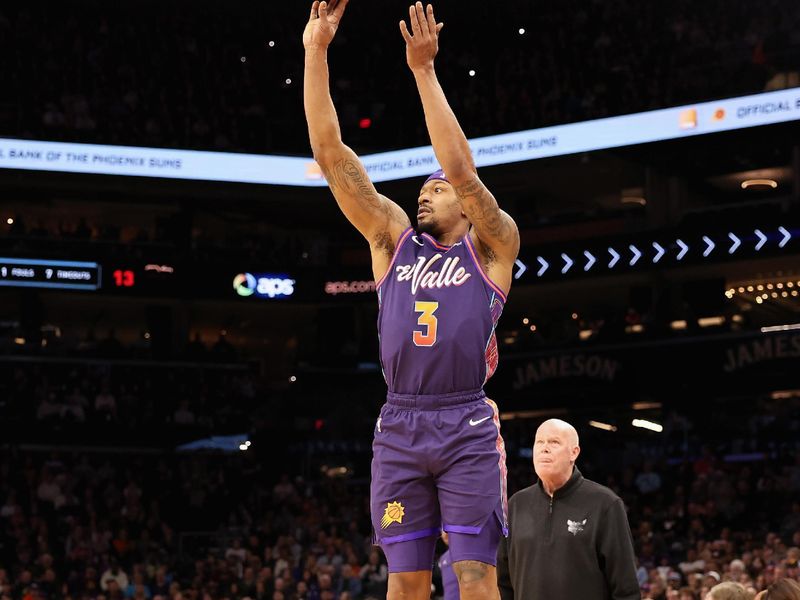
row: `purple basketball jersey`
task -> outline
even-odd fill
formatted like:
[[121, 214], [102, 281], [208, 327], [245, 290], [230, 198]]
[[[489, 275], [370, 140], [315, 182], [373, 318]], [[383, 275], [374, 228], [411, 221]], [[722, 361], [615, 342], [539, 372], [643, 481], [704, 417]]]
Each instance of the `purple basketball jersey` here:
[[377, 285], [379, 304], [378, 326], [381, 362], [389, 393], [433, 395], [480, 390], [497, 367], [497, 345], [494, 331], [506, 300], [505, 295], [484, 273], [469, 234], [451, 247], [443, 246], [428, 234], [416, 234], [410, 227], [400, 237], [393, 259], [385, 276]]

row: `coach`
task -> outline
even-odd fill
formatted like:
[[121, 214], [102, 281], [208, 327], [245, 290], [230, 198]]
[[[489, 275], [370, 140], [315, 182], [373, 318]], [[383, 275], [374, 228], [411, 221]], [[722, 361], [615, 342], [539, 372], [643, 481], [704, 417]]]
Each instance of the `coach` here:
[[498, 552], [498, 582], [502, 600], [640, 600], [631, 533], [622, 501], [608, 488], [583, 478], [575, 463], [580, 451], [577, 431], [569, 423], [555, 419], [544, 422], [537, 431], [533, 449], [534, 469], [539, 479], [537, 483], [515, 494], [509, 501], [509, 537], [502, 540]]

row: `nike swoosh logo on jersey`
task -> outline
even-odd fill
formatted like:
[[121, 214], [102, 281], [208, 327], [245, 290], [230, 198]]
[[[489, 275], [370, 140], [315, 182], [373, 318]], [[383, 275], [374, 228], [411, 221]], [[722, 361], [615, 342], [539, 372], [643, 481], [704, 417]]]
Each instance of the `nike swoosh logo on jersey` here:
[[491, 415], [477, 420], [470, 419], [469, 424], [474, 427], [491, 418], [492, 418]]

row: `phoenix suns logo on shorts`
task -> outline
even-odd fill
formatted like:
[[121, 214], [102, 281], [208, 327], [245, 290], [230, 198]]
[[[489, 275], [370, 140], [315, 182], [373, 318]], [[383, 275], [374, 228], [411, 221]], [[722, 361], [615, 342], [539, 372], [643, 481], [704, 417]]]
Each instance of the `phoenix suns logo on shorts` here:
[[388, 503], [383, 517], [381, 523], [382, 528], [385, 529], [393, 523], [402, 524], [402, 520], [404, 516], [404, 508], [400, 502], [391, 502]]

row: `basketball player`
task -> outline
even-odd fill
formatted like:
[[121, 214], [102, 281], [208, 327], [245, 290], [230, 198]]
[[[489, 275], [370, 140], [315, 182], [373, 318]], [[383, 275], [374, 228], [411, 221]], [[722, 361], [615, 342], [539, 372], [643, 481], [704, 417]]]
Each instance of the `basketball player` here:
[[305, 109], [313, 152], [343, 213], [369, 243], [379, 302], [380, 357], [389, 392], [375, 427], [371, 495], [372, 520], [377, 543], [381, 545], [389, 565], [388, 599], [429, 599], [435, 543], [442, 527], [449, 533], [451, 554], [462, 600], [499, 600], [496, 576], [496, 549], [506, 530], [505, 453], [496, 405], [486, 398], [482, 387], [497, 366], [497, 347], [494, 330], [511, 284], [513, 266], [520, 246], [517, 227], [477, 176], [469, 145], [437, 80], [434, 64], [442, 24], [436, 22], [432, 6], [410, 6], [410, 29], [404, 21], [399, 27], [406, 44], [407, 61], [417, 85], [434, 151], [442, 169], [430, 176], [419, 191], [416, 231], [401, 207], [376, 191], [358, 157], [342, 141], [337, 117], [330, 93], [327, 50], [340, 24], [348, 1], [314, 2], [303, 39], [306, 51], [304, 90]]

